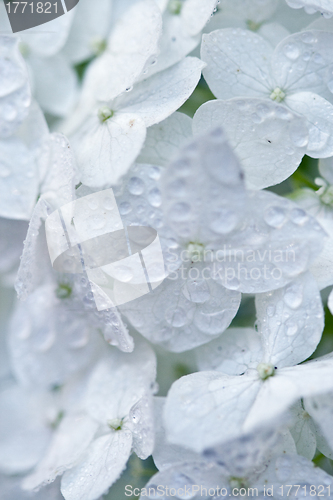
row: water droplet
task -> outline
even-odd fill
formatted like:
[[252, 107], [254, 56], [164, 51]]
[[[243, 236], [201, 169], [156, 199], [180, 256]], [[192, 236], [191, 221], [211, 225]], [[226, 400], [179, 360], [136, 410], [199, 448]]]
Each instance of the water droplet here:
[[304, 32], [301, 36], [301, 38], [303, 42], [308, 44], [315, 43], [317, 41], [313, 33], [309, 32]]
[[292, 221], [298, 225], [302, 225], [306, 223], [308, 221], [309, 217], [305, 211], [299, 208], [296, 208], [291, 211], [290, 218]]
[[161, 193], [158, 188], [155, 188], [148, 192], [148, 202], [154, 207], [158, 207], [161, 205], [162, 201], [161, 197]]
[[270, 226], [275, 228], [279, 228], [282, 227], [286, 220], [286, 215], [284, 209], [277, 207], [272, 206], [274, 207], [270, 207], [265, 211], [264, 218], [265, 222]]
[[294, 284], [289, 285], [286, 290], [283, 299], [287, 306], [288, 306], [293, 309], [297, 309], [302, 303], [303, 299], [303, 293], [302, 286], [296, 283], [292, 283]]
[[122, 202], [119, 206], [119, 211], [121, 215], [125, 215], [131, 212], [132, 211], [132, 207], [131, 207], [130, 203], [126, 202]]
[[176, 307], [171, 307], [166, 311], [165, 316], [165, 318], [168, 323], [172, 326], [177, 328], [185, 326], [188, 322], [188, 318], [186, 312], [183, 308], [179, 307], [175, 308]]
[[143, 181], [140, 178], [136, 177], [132, 177], [128, 183], [128, 190], [131, 194], [136, 195], [141, 195], [144, 191], [145, 185]]
[[294, 60], [298, 58], [300, 54], [300, 51], [296, 44], [289, 43], [284, 46], [283, 50], [285, 54], [289, 59]]
[[287, 336], [293, 336], [297, 333], [298, 329], [298, 325], [297, 324], [293, 322], [290, 322], [286, 324], [286, 332]]

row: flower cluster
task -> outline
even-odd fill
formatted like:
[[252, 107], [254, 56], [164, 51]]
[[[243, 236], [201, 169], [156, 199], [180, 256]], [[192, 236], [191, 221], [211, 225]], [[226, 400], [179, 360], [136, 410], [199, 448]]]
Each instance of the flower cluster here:
[[216, 499], [226, 497], [261, 498], [333, 498], [333, 327], [333, 114], [333, 0], [81, 0], [68, 12], [45, 24], [12, 34], [4, 2], [0, 3], [0, 500], [88, 500], [132, 498]]

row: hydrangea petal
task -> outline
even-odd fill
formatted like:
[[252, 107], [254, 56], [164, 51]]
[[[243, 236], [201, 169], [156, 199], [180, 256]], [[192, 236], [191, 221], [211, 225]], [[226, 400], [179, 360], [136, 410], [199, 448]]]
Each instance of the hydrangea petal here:
[[240, 160], [245, 173], [246, 186], [251, 189], [261, 189], [281, 182], [287, 178], [297, 169], [306, 150], [308, 139], [308, 131], [305, 119], [292, 113], [283, 106], [271, 101], [261, 99], [249, 98], [239, 99], [235, 98], [227, 101], [218, 100], [208, 101], [199, 108], [193, 118], [193, 128], [194, 134], [202, 133], [218, 126], [222, 126], [232, 147]]
[[113, 117], [101, 123], [97, 115], [88, 120], [82, 129], [73, 139], [73, 146], [75, 151], [80, 172], [80, 178], [82, 183], [90, 187], [101, 187], [117, 183], [121, 176], [124, 175], [139, 153], [144, 142], [146, 134], [146, 128], [142, 119], [133, 113], [116, 113]]
[[157, 45], [161, 30], [161, 14], [159, 8], [153, 0], [143, 0], [132, 5], [117, 22], [109, 38], [107, 50], [89, 66], [84, 82], [82, 100], [92, 96], [99, 101], [109, 101], [127, 89], [131, 88], [142, 71], [148, 59], [158, 51]]
[[241, 427], [251, 406], [255, 400], [261, 387], [261, 382], [256, 375], [236, 377], [224, 375], [217, 372], [209, 371], [197, 373], [183, 377], [174, 383], [169, 391], [165, 406], [164, 421], [168, 440], [173, 443], [187, 447], [198, 452], [219, 442], [226, 441], [241, 434]]
[[224, 332], [222, 336], [196, 349], [196, 356], [198, 367], [201, 371], [208, 370], [214, 370], [222, 372], [228, 375], [242, 375], [250, 367], [256, 366], [261, 360], [263, 355], [260, 336], [256, 331], [250, 328], [230, 328]]
[[106, 42], [112, 11], [112, 0], [99, 0], [98, 9], [92, 9], [91, 4], [89, 0], [80, 0], [79, 4], [76, 6], [74, 19], [72, 25], [64, 50], [66, 56], [72, 63], [76, 64], [87, 60], [98, 52], [98, 46], [103, 45], [103, 40]]
[[35, 97], [43, 109], [49, 113], [58, 116], [66, 116], [72, 109], [78, 97], [78, 80], [75, 72], [63, 54], [57, 54], [48, 58], [41, 58], [33, 55], [28, 59], [28, 63], [31, 67], [33, 72], [33, 88]]
[[85, 405], [88, 413], [94, 418], [100, 422], [106, 424], [108, 420], [117, 419], [121, 420], [128, 416], [131, 409], [146, 393], [155, 380], [156, 370], [156, 363], [155, 356], [151, 348], [142, 341], [137, 343], [134, 352], [130, 354], [121, 353], [114, 349], [110, 351], [108, 356], [99, 362], [93, 372], [88, 385]]
[[264, 294], [256, 294], [256, 303], [258, 326], [264, 348], [264, 361], [280, 367], [295, 365], [307, 359], [314, 351], [321, 338], [324, 325], [324, 313], [320, 293], [315, 280], [310, 273], [305, 273], [283, 288]]
[[39, 463], [36, 469], [28, 476], [23, 480], [23, 489], [30, 490], [41, 487], [43, 485], [54, 481], [56, 477], [76, 464], [89, 445], [99, 425], [86, 415], [78, 413], [64, 417], [55, 433], [45, 456]]
[[29, 220], [34, 206], [37, 200], [39, 179], [34, 156], [19, 138], [12, 137], [5, 140], [0, 141], [0, 153], [1, 157], [0, 170], [0, 175], [1, 179], [0, 186], [0, 216], [15, 219]]
[[309, 140], [306, 152], [307, 155], [315, 158], [325, 158], [333, 155], [333, 105], [318, 95], [311, 92], [301, 92], [287, 97], [285, 101], [288, 106], [294, 111], [306, 117], [309, 131]]
[[156, 125], [154, 125], [148, 129], [145, 144], [137, 160], [138, 163], [143, 163], [155, 165], [167, 166], [176, 155], [180, 147], [182, 147], [192, 136], [192, 120], [186, 115], [182, 113], [176, 112], [165, 120]]
[[123, 94], [114, 101], [115, 109], [121, 109], [127, 113], [132, 113], [138, 115], [144, 122], [147, 127], [160, 122], [165, 119], [175, 111], [180, 108], [193, 92], [201, 77], [201, 71], [205, 64], [200, 59], [193, 57], [187, 57], [179, 63], [137, 84], [130, 92]]
[[129, 427], [132, 433], [133, 439], [133, 450], [140, 458], [144, 460], [152, 454], [154, 447], [154, 440], [155, 434], [154, 430], [153, 407], [153, 403], [152, 396], [147, 392], [131, 409], [129, 415], [129, 420], [127, 423], [127, 427]]
[[271, 94], [273, 85], [270, 74], [271, 71], [269, 62], [273, 52], [272, 46], [258, 35], [247, 30], [227, 28], [228, 29], [217, 30], [207, 35], [203, 36], [201, 51], [201, 59], [208, 64], [203, 72], [205, 78], [211, 90], [217, 98], [224, 99], [240, 96], [262, 97], [263, 94], [268, 96]]
[[27, 115], [29, 106], [31, 102], [31, 93], [26, 65], [20, 52], [18, 46], [18, 39], [12, 36], [0, 35], [0, 73], [1, 77], [0, 92], [0, 108], [1, 114], [0, 125], [0, 137], [7, 137], [11, 135]]
[[292, 415], [293, 421], [293, 425], [290, 430], [296, 445], [298, 454], [303, 456], [310, 460], [312, 460], [315, 454], [317, 446], [316, 437], [311, 420], [302, 405], [300, 401], [289, 411]]
[[333, 411], [333, 394], [331, 391], [330, 393], [316, 396], [311, 398], [305, 399], [304, 404], [305, 409], [310, 415], [318, 426], [323, 436], [325, 437], [330, 448], [331, 454], [333, 454], [333, 434], [330, 422], [332, 421]]
[[183, 26], [189, 34], [193, 36], [199, 33], [204, 27], [210, 18], [219, 2], [218, 0], [208, 0], [204, 2], [200, 0], [187, 0], [184, 4], [181, 11], [181, 17], [183, 22]]
[[333, 43], [333, 33], [314, 30], [293, 34], [282, 40], [275, 50], [272, 60], [272, 71], [278, 86], [283, 90], [289, 93], [296, 93], [306, 91], [310, 91], [326, 98], [332, 97], [327, 85], [328, 70], [333, 62], [333, 56], [330, 47]]
[[130, 431], [122, 430], [109, 433], [99, 438], [94, 441], [87, 451], [83, 459], [75, 466], [64, 474], [61, 483], [61, 492], [66, 500], [96, 500], [109, 489], [109, 488], [119, 477], [124, 470], [131, 451], [132, 436]]
[[51, 429], [46, 420], [43, 408], [46, 402], [38, 398], [37, 394], [30, 393], [17, 386], [4, 389], [0, 394], [1, 419], [0, 432], [0, 467], [2, 471], [8, 474], [22, 473], [34, 467], [41, 458], [43, 454], [51, 436]]
[[[126, 316], [136, 329], [150, 341], [156, 343], [173, 352], [182, 352], [207, 342], [219, 335], [226, 329], [237, 312], [240, 302], [240, 294], [226, 289], [210, 279], [191, 279], [191, 272], [188, 276], [175, 273], [175, 277], [167, 279], [157, 288], [152, 292], [126, 305], [123, 309]], [[200, 276], [202, 269], [198, 266], [190, 267], [196, 271], [195, 276]]]
[[312, 14], [317, 11], [321, 12], [323, 14], [329, 15], [333, 14], [333, 7], [330, 0], [286, 0], [287, 4], [292, 8], [298, 9], [303, 7], [308, 14]]
[[30, 295], [26, 301], [18, 303], [11, 320], [9, 332], [9, 342], [13, 371], [20, 382], [26, 386], [48, 388], [56, 385], [60, 385], [72, 375], [89, 366], [98, 355], [101, 347], [99, 332], [88, 324], [86, 315], [73, 314], [71, 306], [75, 308], [72, 302], [61, 304], [61, 299], [57, 299], [55, 286], [46, 285], [38, 288], [35, 292]]

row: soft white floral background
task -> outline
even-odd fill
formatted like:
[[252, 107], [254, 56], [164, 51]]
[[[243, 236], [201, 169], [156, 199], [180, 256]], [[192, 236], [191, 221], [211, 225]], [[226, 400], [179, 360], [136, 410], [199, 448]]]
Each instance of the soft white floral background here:
[[[2, 1], [0, 11], [0, 500], [87, 500], [127, 498], [124, 485], [154, 489], [158, 485], [175, 489], [198, 485], [223, 488], [231, 497], [235, 488], [258, 488], [258, 498], [265, 498], [264, 487], [274, 487], [274, 499], [333, 497], [333, 232], [333, 0], [81, 0], [71, 12], [47, 24], [13, 35]], [[159, 232], [168, 278], [152, 292], [119, 307], [98, 312], [86, 274], [60, 274], [51, 267], [44, 226], [47, 216], [70, 201], [112, 187], [124, 225], [151, 226]], [[101, 234], [105, 221], [92, 205], [80, 215], [89, 239]], [[179, 498], [220, 498], [192, 493]], [[289, 494], [285, 485], [295, 485]]]

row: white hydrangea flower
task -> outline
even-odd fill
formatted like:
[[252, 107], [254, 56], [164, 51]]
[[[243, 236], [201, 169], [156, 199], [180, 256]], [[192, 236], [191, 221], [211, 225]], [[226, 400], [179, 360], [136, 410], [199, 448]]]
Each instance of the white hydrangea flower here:
[[[331, 390], [332, 380], [329, 374], [332, 369], [332, 355], [296, 366], [311, 355], [320, 339], [323, 326], [323, 312], [320, 295], [313, 278], [308, 274], [282, 289], [257, 296], [256, 301], [259, 329], [262, 341], [262, 350], [255, 361], [247, 352], [255, 340], [249, 343], [249, 330], [244, 330], [244, 342], [242, 330], [236, 330], [233, 335], [238, 336], [235, 349], [230, 348], [230, 337], [226, 339], [226, 349], [222, 337], [219, 344], [214, 340], [211, 352], [208, 345], [203, 352], [206, 365], [212, 360], [213, 367], [217, 368], [217, 357], [220, 353], [220, 370], [226, 368], [226, 375], [213, 371], [204, 371], [184, 377], [173, 384], [168, 396], [165, 409], [165, 424], [170, 441], [199, 451], [208, 446], [212, 446], [217, 439], [222, 441], [247, 431], [282, 414], [289, 407], [301, 397], [308, 397]], [[237, 376], [231, 375], [232, 371], [237, 374], [242, 364], [246, 366], [246, 372]], [[258, 334], [253, 332], [254, 337]]]
[[[265, 291], [280, 287], [306, 268], [311, 263], [304, 260], [305, 252], [298, 247], [312, 234], [311, 241], [305, 245], [307, 249], [318, 244], [318, 226], [294, 205], [268, 192], [246, 192], [241, 171], [236, 159], [220, 131], [215, 131], [187, 146], [167, 170], [157, 186], [154, 180], [160, 178], [159, 168], [140, 165], [131, 170], [124, 184], [124, 194], [118, 199], [120, 211], [129, 223], [153, 226], [158, 230], [165, 255], [166, 265], [170, 276], [152, 293], [122, 307], [127, 317], [136, 329], [150, 340], [156, 342], [173, 351], [180, 352], [207, 342], [224, 331], [238, 310], [241, 292]], [[282, 258], [275, 262], [265, 248], [267, 244], [281, 256], [286, 245], [296, 250], [292, 262]], [[251, 230], [253, 226], [260, 228], [261, 238], [251, 241]], [[274, 268], [278, 268], [279, 279], [275, 279]], [[260, 252], [260, 258], [255, 257], [255, 252]], [[254, 257], [247, 258], [243, 252]]]
[[329, 69], [332, 62], [332, 53], [327, 49], [333, 42], [333, 34], [314, 30], [291, 35], [280, 42], [275, 50], [262, 37], [249, 31], [238, 29], [225, 29], [215, 31], [203, 37], [201, 57], [208, 64], [204, 70], [205, 78], [215, 96], [222, 99], [228, 99], [234, 97], [263, 97], [282, 103], [298, 114], [305, 116], [309, 131], [309, 139], [306, 152], [311, 157], [327, 157], [332, 155], [333, 105], [325, 99], [332, 99], [332, 79]]
[[0, 95], [0, 138], [5, 138], [11, 136], [27, 115], [29, 106], [31, 102], [31, 94], [27, 69], [18, 47], [18, 40], [10, 36], [0, 34], [0, 74], [1, 78]]
[[[35, 472], [24, 481], [24, 489], [33, 489], [53, 480], [57, 475], [66, 471], [61, 482], [61, 490], [66, 500], [97, 500], [118, 478], [124, 469], [132, 449], [142, 458], [146, 458], [151, 454], [153, 446], [153, 419], [151, 397], [156, 374], [156, 363], [154, 354], [148, 345], [139, 342], [132, 354], [121, 354], [111, 349], [98, 363], [87, 380], [87, 385], [83, 400], [83, 407], [91, 420], [89, 438], [85, 437], [87, 430], [85, 425], [73, 433], [70, 428], [76, 425], [74, 421], [65, 428], [60, 427], [45, 457], [38, 466]], [[77, 448], [81, 440], [80, 453]], [[84, 446], [81, 445], [84, 437]]]
[[89, 117], [73, 137], [73, 144], [76, 154], [82, 183], [91, 187], [101, 187], [117, 183], [122, 175], [124, 175], [139, 153], [143, 145], [146, 135], [146, 128], [165, 119], [180, 107], [191, 94], [199, 81], [203, 64], [199, 59], [188, 57], [173, 67], [157, 74], [139, 83], [132, 89], [104, 105], [97, 106]]

